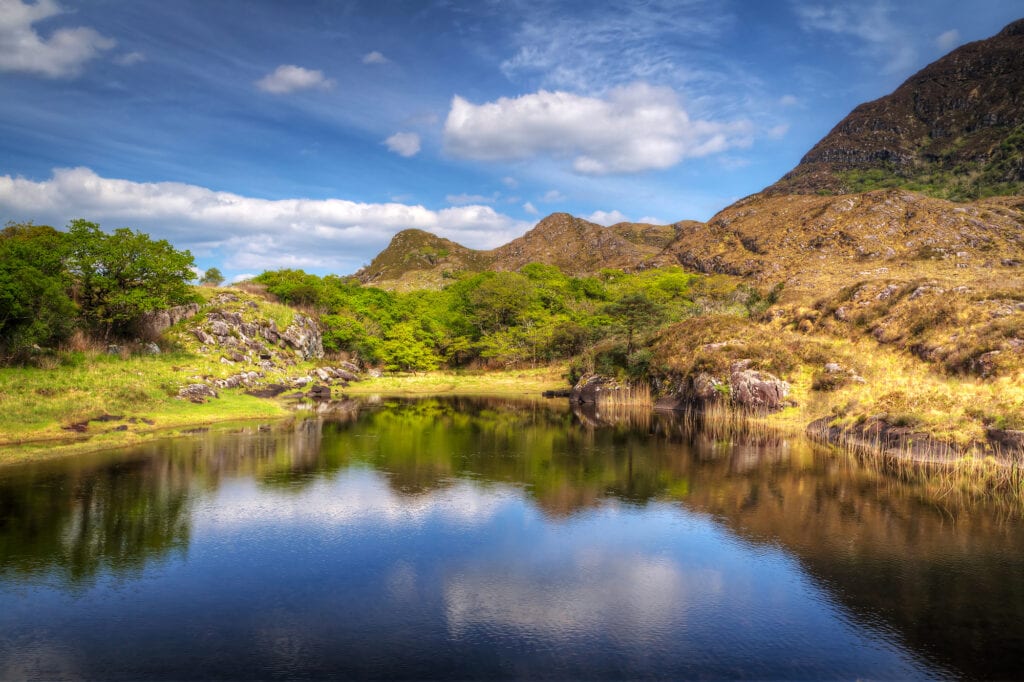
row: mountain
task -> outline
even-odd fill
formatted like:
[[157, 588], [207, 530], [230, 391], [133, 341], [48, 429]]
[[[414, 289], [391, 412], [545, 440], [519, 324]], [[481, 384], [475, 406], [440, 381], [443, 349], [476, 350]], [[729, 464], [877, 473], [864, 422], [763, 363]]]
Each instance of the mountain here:
[[1009, 25], [994, 37], [962, 46], [916, 73], [889, 95], [857, 107], [805, 155], [798, 166], [765, 191], [769, 194], [840, 194], [885, 188], [904, 188], [958, 201], [997, 195], [1018, 194], [1024, 191], [1024, 18]]
[[[589, 274], [606, 267], [630, 270], [677, 264], [693, 270], [750, 277], [764, 283], [786, 282], [788, 291], [802, 287], [811, 293], [855, 279], [943, 276], [955, 281], [983, 278], [1024, 263], [1024, 20], [1018, 20], [990, 39], [964, 45], [919, 71], [889, 95], [857, 107], [805, 155], [800, 164], [773, 185], [726, 208], [705, 223], [690, 220], [664, 226], [623, 223], [606, 228], [561, 212], [548, 216], [522, 237], [491, 251], [475, 251], [421, 231], [400, 232], [385, 251], [359, 275], [363, 282], [394, 288], [442, 285], [446, 272], [514, 269], [535, 261], [555, 265], [574, 275]], [[1005, 270], [1004, 281], [1019, 281], [1016, 270]]]
[[516, 270], [532, 262], [540, 262], [558, 267], [567, 273], [575, 275], [592, 274], [603, 268], [635, 269], [660, 254], [676, 238], [676, 228], [671, 225], [661, 226], [645, 224], [621, 223], [608, 228], [562, 212], [547, 216], [523, 236], [493, 250], [475, 250], [420, 230], [405, 230], [395, 235], [388, 247], [356, 275], [363, 283], [394, 289], [441, 286], [445, 277], [459, 272], [500, 271]]
[[[437, 287], [442, 284], [445, 273], [485, 270], [489, 262], [485, 252], [474, 250], [449, 240], [419, 229], [407, 229], [396, 234], [386, 248], [373, 259], [371, 263], [355, 274], [363, 283], [378, 286], [388, 283], [402, 282], [408, 286], [393, 286], [389, 288]], [[419, 277], [410, 277], [414, 272]]]

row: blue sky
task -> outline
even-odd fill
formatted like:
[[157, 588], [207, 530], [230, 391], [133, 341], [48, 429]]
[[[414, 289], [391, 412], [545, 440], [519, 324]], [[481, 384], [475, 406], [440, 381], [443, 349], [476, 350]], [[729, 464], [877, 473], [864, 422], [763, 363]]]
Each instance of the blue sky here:
[[283, 266], [345, 274], [367, 263], [401, 228], [423, 228], [476, 248], [491, 248], [520, 235], [548, 213], [563, 210], [598, 222], [704, 220], [730, 203], [775, 181], [855, 105], [891, 92], [908, 76], [958, 45], [992, 35], [1024, 12], [1018, 0], [813, 2], [808, 0], [627, 2], [444, 1], [414, 2], [115, 0], [0, 0], [0, 219], [62, 225], [79, 216], [110, 229], [128, 225], [192, 250], [200, 267], [219, 266], [230, 278]]

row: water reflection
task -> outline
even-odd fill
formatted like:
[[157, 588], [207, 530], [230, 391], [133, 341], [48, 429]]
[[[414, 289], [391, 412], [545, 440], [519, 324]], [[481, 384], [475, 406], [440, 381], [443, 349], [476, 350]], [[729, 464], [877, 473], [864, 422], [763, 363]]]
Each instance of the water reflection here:
[[[981, 677], [1014, 677], [1024, 646], [1024, 529], [980, 507], [951, 513], [922, 502], [918, 493], [796, 441], [715, 437], [667, 415], [571, 412], [558, 402], [456, 399], [334, 403], [318, 414], [271, 426], [245, 425], [152, 444], [138, 450], [0, 469], [0, 678], [73, 675], [182, 676], [169, 651], [193, 650], [204, 676], [250, 677], [310, 675], [619, 677], [640, 674], [735, 677], [908, 676], [956, 674]], [[134, 635], [113, 648], [103, 640], [111, 628]], [[116, 586], [132, 580], [134, 601]]]

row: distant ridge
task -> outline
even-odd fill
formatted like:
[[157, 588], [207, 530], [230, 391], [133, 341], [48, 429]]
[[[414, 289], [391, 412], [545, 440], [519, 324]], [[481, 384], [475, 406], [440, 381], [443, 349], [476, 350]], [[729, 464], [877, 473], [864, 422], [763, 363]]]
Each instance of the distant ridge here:
[[671, 225], [660, 226], [645, 224], [623, 223], [605, 227], [565, 213], [554, 213], [545, 218], [523, 236], [493, 250], [473, 250], [451, 241], [420, 230], [407, 230], [397, 233], [389, 245], [365, 268], [355, 275], [364, 283], [401, 289], [426, 286], [433, 287], [443, 284], [445, 277], [461, 272], [476, 272], [486, 270], [506, 271], [518, 269], [534, 261], [556, 266], [567, 273], [575, 275], [592, 274], [603, 268], [635, 269], [661, 253], [676, 237], [676, 228]]

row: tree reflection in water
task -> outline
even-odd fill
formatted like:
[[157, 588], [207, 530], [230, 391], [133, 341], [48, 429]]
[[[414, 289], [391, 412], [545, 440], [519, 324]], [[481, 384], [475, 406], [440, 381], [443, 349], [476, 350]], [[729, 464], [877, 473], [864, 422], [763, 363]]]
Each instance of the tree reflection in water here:
[[87, 585], [103, 573], [126, 577], [187, 551], [196, 505], [232, 479], [253, 479], [264, 489], [300, 496], [318, 481], [330, 481], [348, 469], [364, 469], [383, 476], [391, 491], [411, 506], [461, 481], [485, 489], [512, 486], [554, 521], [606, 504], [642, 505], [670, 502], [709, 516], [743, 541], [782, 547], [857, 617], [892, 628], [919, 653], [975, 677], [1011, 677], [1020, 673], [1008, 662], [1006, 651], [1024, 652], [1024, 555], [1024, 532], [1020, 521], [979, 506], [939, 507], [917, 490], [797, 439], [703, 431], [693, 421], [651, 412], [568, 410], [563, 402], [453, 398], [333, 403], [310, 415], [270, 426], [248, 425], [214, 429], [186, 438], [155, 442], [140, 449], [0, 468], [0, 581], [48, 580], [54, 576], [70, 587]]

